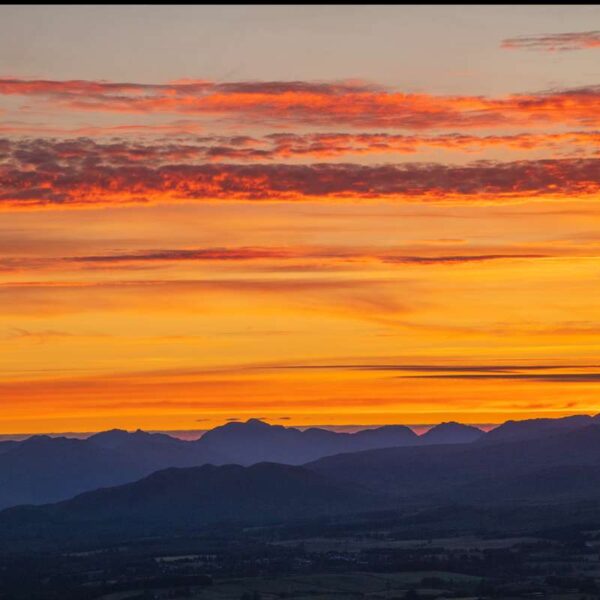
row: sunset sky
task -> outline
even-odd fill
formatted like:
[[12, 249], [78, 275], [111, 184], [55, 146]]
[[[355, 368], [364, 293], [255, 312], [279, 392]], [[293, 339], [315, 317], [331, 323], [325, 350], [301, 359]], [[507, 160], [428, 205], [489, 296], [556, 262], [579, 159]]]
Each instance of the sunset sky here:
[[90, 431], [109, 428], [204, 429], [235, 419], [260, 418], [283, 425], [464, 422], [495, 423], [511, 418], [600, 413], [600, 6], [207, 6], [2, 6], [0, 15], [0, 433]]

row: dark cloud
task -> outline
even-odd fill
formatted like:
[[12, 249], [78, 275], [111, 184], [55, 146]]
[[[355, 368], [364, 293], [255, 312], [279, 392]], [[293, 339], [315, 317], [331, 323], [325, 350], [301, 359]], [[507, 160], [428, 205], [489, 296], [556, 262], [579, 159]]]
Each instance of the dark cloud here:
[[[553, 152], [596, 152], [600, 146], [600, 131], [575, 131], [559, 133], [530, 132], [508, 135], [489, 135], [483, 136], [452, 133], [433, 135], [408, 135], [385, 133], [276, 133], [263, 136], [207, 136], [191, 135], [193, 124], [188, 135], [175, 124], [162, 126], [172, 128], [174, 134], [168, 138], [155, 136], [165, 131], [157, 126], [103, 129], [90, 129], [90, 135], [122, 134], [109, 140], [95, 140], [90, 137], [0, 139], [0, 158], [5, 160], [12, 155], [23, 163], [38, 164], [45, 161], [77, 160], [88, 163], [121, 166], [150, 162], [154, 165], [172, 162], [214, 162], [219, 160], [252, 161], [266, 161], [304, 158], [323, 159], [351, 155], [384, 154], [413, 154], [424, 148], [441, 149], [468, 153], [500, 148], [523, 151], [546, 150]], [[143, 135], [153, 137], [140, 140]]]
[[593, 383], [600, 382], [600, 365], [560, 365], [528, 364], [484, 365], [473, 364], [459, 365], [389, 364], [366, 364], [354, 363], [342, 364], [288, 365], [273, 366], [268, 368], [280, 370], [351, 370], [381, 372], [403, 372], [395, 377], [401, 379], [480, 380], [518, 380], [535, 382], [574, 383]]
[[547, 256], [543, 254], [526, 254], [522, 253], [420, 256], [404, 255], [374, 250], [352, 251], [348, 250], [304, 247], [232, 247], [227, 248], [176, 249], [122, 254], [96, 255], [73, 257], [65, 259], [73, 262], [86, 263], [120, 263], [198, 261], [239, 261], [269, 259], [285, 260], [308, 259], [335, 259], [343, 261], [374, 260], [388, 264], [446, 265], [499, 260], [543, 258]]
[[0, 162], [0, 205], [75, 205], [153, 202], [218, 200], [222, 199], [286, 201], [321, 198], [350, 199], [380, 199], [434, 201], [446, 200], [494, 202], [520, 198], [594, 196], [600, 191], [600, 158], [517, 161], [510, 162], [480, 161], [460, 166], [435, 163], [411, 163], [368, 166], [353, 163], [300, 165], [286, 164], [190, 164], [171, 162], [154, 165], [152, 160], [117, 165], [105, 164], [87, 156], [82, 158], [73, 145], [65, 143], [58, 156], [45, 145], [22, 149], [5, 156]]
[[485, 375], [507, 374], [517, 374], [521, 371], [547, 371], [571, 369], [577, 368], [600, 369], [600, 365], [588, 365], [583, 367], [579, 365], [562, 365], [524, 364], [483, 365], [477, 364], [455, 365], [394, 364], [382, 364], [338, 363], [340, 364], [290, 365], [274, 366], [275, 369], [304, 369], [311, 370], [315, 369], [334, 370], [390, 371], [417, 372], [432, 372], [437, 374], [456, 373], [459, 377], [463, 374], [476, 373]]
[[404, 264], [416, 264], [427, 265], [446, 264], [446, 265], [497, 260], [518, 259], [544, 258], [546, 255], [534, 254], [486, 254], [482, 255], [460, 255], [438, 256], [390, 256], [382, 257], [382, 262]]
[[413, 376], [409, 378], [418, 379], [458, 379], [471, 380], [475, 379], [482, 380], [524, 380], [541, 382], [560, 383], [593, 383], [600, 382], [600, 373], [577, 373], [525, 374], [521, 373], [511, 374], [495, 373], [497, 374], [443, 374]]

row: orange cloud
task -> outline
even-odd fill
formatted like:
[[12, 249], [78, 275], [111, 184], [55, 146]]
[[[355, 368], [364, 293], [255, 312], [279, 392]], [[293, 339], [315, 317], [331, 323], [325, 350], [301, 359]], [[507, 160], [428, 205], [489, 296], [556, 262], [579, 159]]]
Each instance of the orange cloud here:
[[[58, 139], [42, 138], [0, 139], [0, 163], [12, 158], [22, 164], [37, 166], [43, 163], [65, 160], [116, 166], [148, 163], [153, 166], [175, 162], [191, 163], [230, 160], [251, 162], [311, 158], [322, 159], [353, 155], [386, 154], [413, 154], [423, 149], [431, 148], [464, 153], [482, 152], [486, 150], [505, 149], [518, 151], [545, 150], [554, 158], [558, 152], [572, 156], [574, 152], [591, 155], [600, 155], [600, 131], [577, 131], [551, 134], [525, 133], [512, 135], [480, 136], [451, 133], [431, 136], [378, 133], [317, 133], [313, 134], [277, 133], [259, 137], [243, 135], [227, 136], [188, 136], [184, 139], [163, 138], [146, 141], [121, 137], [106, 141], [96, 141], [88, 137], [79, 137]], [[146, 133], [151, 134], [157, 130], [151, 127]]]
[[[573, 132], [548, 134], [534, 133], [526, 133], [511, 135], [480, 136], [460, 134], [443, 134], [432, 136], [373, 133], [358, 134], [346, 133], [309, 134], [279, 133], [266, 136], [266, 140], [272, 143], [272, 149], [262, 150], [261, 156], [272, 156], [276, 158], [307, 157], [327, 158], [352, 154], [356, 155], [386, 153], [411, 154], [425, 148], [435, 148], [463, 152], [480, 152], [488, 149], [505, 148], [512, 150], [527, 150], [542, 149], [555, 151], [562, 148], [572, 152], [575, 146], [581, 149], [589, 149], [596, 152], [600, 146], [600, 132], [577, 131]], [[252, 158], [251, 151], [232, 148], [221, 153], [222, 158]], [[218, 154], [218, 149], [214, 149], [214, 154]]]
[[573, 32], [553, 34], [541, 34], [529, 36], [521, 36], [504, 40], [501, 45], [502, 48], [511, 49], [541, 50], [546, 51], [569, 51], [596, 48], [600, 48], [600, 31], [589, 31], [585, 32]]
[[345, 318], [362, 319], [377, 321], [386, 317], [408, 313], [412, 308], [407, 300], [396, 298], [394, 285], [377, 279], [328, 279], [303, 277], [292, 279], [225, 279], [179, 280], [35, 281], [0, 284], [0, 316], [32, 315], [43, 317], [101, 311], [140, 311], [166, 314], [176, 312], [195, 314], [218, 314], [227, 303], [236, 310], [247, 311], [252, 300], [259, 299], [263, 311], [267, 308], [278, 310], [285, 304], [285, 310], [294, 309]]
[[600, 123], [600, 88], [596, 86], [513, 95], [496, 98], [481, 96], [438, 96], [397, 92], [361, 82], [323, 83], [300, 82], [254, 82], [220, 83], [194, 80], [161, 84], [118, 83], [76, 80], [66, 81], [2, 78], [0, 82], [0, 95], [27, 96], [43, 100], [48, 108], [106, 112], [222, 115], [253, 122], [296, 123], [323, 125], [345, 125], [359, 127], [391, 127], [411, 129], [486, 127], [530, 124], [576, 124], [593, 125]]
[[368, 166], [356, 164], [322, 164], [302, 165], [280, 164], [191, 164], [169, 163], [153, 167], [145, 163], [113, 166], [80, 160], [79, 156], [71, 156], [67, 145], [60, 159], [41, 151], [11, 156], [0, 164], [0, 207], [114, 205], [145, 202], [198, 201], [233, 199], [251, 201], [293, 201], [307, 199], [374, 199], [471, 202], [475, 201], [498, 202], [516, 199], [594, 197], [600, 192], [600, 158], [518, 161], [510, 162], [478, 161], [465, 166], [425, 163]]
[[478, 136], [459, 134], [448, 134], [433, 136], [403, 135], [382, 133], [356, 134], [349, 133], [311, 134], [280, 133], [257, 137], [240, 135], [234, 136], [195, 136], [180, 140], [170, 138], [145, 141], [120, 138], [102, 142], [86, 137], [55, 139], [44, 138], [0, 139], [0, 163], [12, 162], [21, 166], [38, 168], [45, 165], [67, 161], [66, 167], [77, 164], [123, 166], [138, 164], [155, 166], [159, 164], [211, 162], [230, 160], [254, 162], [303, 158], [329, 158], [347, 155], [388, 154], [413, 154], [425, 147], [462, 152], [481, 152], [488, 149], [507, 148], [511, 150], [548, 150], [553, 155], [560, 151], [571, 154], [575, 151], [596, 155], [600, 153], [600, 132], [578, 132], [547, 134], [526, 133], [515, 135], [493, 136]]

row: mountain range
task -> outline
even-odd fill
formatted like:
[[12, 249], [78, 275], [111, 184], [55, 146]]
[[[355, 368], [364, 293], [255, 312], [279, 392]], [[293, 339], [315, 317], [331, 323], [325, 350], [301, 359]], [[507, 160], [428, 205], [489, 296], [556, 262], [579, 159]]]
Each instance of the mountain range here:
[[[393, 496], [403, 501], [456, 502], [499, 503], [513, 501], [554, 501], [561, 495], [568, 498], [597, 496], [600, 500], [600, 488], [589, 484], [600, 476], [600, 423], [595, 422], [576, 429], [562, 431], [550, 430], [547, 435], [514, 440], [511, 436], [504, 441], [497, 435], [494, 442], [481, 440], [468, 444], [411, 448], [388, 448], [322, 458], [303, 466], [334, 481], [362, 485]], [[586, 480], [582, 473], [588, 473], [591, 479]]]
[[395, 425], [363, 430], [355, 433], [340, 433], [319, 428], [299, 429], [268, 424], [256, 418], [243, 422], [232, 422], [209, 431], [196, 441], [186, 441], [163, 434], [140, 431], [130, 432], [116, 429], [99, 433], [85, 439], [42, 436], [33, 436], [23, 441], [0, 442], [0, 508], [21, 504], [37, 504], [60, 501], [89, 490], [131, 482], [164, 468], [234, 464], [246, 466], [266, 461], [292, 465], [298, 465], [334, 454], [388, 447], [426, 445], [440, 443], [463, 443], [480, 437], [484, 433], [475, 427], [445, 422], [419, 437], [407, 426]]
[[[150, 535], [226, 524], [261, 525], [327, 516], [385, 511], [404, 511], [412, 522], [458, 522], [472, 526], [487, 510], [504, 527], [509, 523], [532, 524], [554, 522], [559, 514], [563, 524], [585, 517], [600, 525], [600, 421], [596, 418], [582, 419], [556, 419], [550, 426], [547, 420], [521, 421], [516, 435], [514, 421], [497, 428], [493, 441], [483, 435], [470, 442], [450, 444], [428, 444], [372, 449], [329, 456], [298, 466], [264, 462], [250, 466], [234, 465], [210, 465], [164, 469], [127, 484], [90, 491], [61, 502], [39, 506], [17, 506], [0, 512], [0, 536], [7, 540], [28, 538], [55, 540], [64, 535]], [[117, 438], [113, 431], [112, 436], [101, 435], [103, 450]], [[132, 437], [118, 434], [129, 446]], [[251, 422], [251, 428], [266, 426]], [[162, 438], [157, 444], [172, 444]]]
[[[582, 515], [600, 521], [600, 419], [595, 417], [509, 421], [487, 434], [452, 422], [443, 424], [419, 437], [406, 427], [393, 426], [352, 434], [341, 434], [315, 429], [303, 432], [254, 420], [213, 429], [205, 440], [186, 442], [166, 435], [114, 430], [97, 434], [85, 440], [36, 436], [22, 442], [2, 444], [0, 452], [0, 488], [6, 509], [0, 513], [0, 537], [10, 539], [57, 539], [62, 535], [142, 535], [225, 524], [256, 525], [327, 516], [375, 511], [423, 511], [433, 523], [439, 518], [474, 524], [469, 516], [485, 510], [500, 511], [501, 519], [556, 519], [559, 510], [564, 522]], [[262, 461], [249, 465], [227, 463], [227, 457], [246, 453], [244, 463], [267, 456], [279, 446], [279, 462]], [[282, 464], [303, 455], [324, 452], [324, 456], [300, 465]], [[352, 450], [333, 454], [339, 447]]]

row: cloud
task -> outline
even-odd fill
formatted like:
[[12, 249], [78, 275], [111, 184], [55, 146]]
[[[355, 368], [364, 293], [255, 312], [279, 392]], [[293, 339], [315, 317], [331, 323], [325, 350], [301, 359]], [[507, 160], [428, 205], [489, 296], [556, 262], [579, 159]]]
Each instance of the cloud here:
[[266, 368], [281, 370], [343, 370], [385, 372], [402, 372], [402, 375], [394, 376], [400, 379], [503, 380], [519, 380], [537, 382], [573, 383], [593, 383], [600, 382], [600, 365], [555, 365], [533, 364], [504, 364], [492, 365], [470, 364], [457, 365], [423, 364], [381, 364], [342, 363], [338, 364], [295, 364], [274, 366]]
[[95, 262], [108, 263], [131, 262], [142, 262], [199, 261], [207, 260], [226, 261], [238, 261], [262, 259], [284, 259], [305, 257], [307, 254], [300, 251], [288, 248], [267, 247], [263, 248], [241, 247], [233, 248], [210, 248], [182, 250], [165, 250], [153, 251], [146, 253], [126, 254], [95, 255], [74, 257], [67, 259], [76, 262]]
[[391, 371], [437, 373], [435, 374], [456, 373], [460, 374], [467, 373], [490, 374], [513, 374], [523, 371], [536, 371], [563, 370], [571, 368], [600, 368], [594, 365], [585, 367], [578, 365], [515, 364], [469, 364], [455, 365], [434, 364], [362, 363], [348, 363], [316, 364], [292, 364], [271, 366], [266, 368], [289, 370], [305, 369], [310, 370], [348, 370], [371, 371]]
[[570, 51], [596, 48], [600, 48], [600, 31], [558, 33], [552, 34], [542, 34], [527, 36], [521, 36], [503, 40], [501, 47], [507, 49], [517, 49], [551, 51]]
[[515, 374], [506, 374], [497, 373], [493, 374], [449, 374], [427, 375], [410, 376], [411, 378], [422, 379], [452, 379], [475, 380], [519, 380], [556, 383], [600, 383], [600, 373], [581, 373], [539, 374], [525, 374], [521, 373]]
[[70, 110], [140, 114], [158, 113], [228, 117], [245, 123], [278, 124], [298, 123], [327, 126], [388, 127], [415, 130], [441, 128], [493, 127], [520, 124], [596, 124], [600, 122], [599, 86], [510, 95], [496, 98], [481, 96], [439, 96], [399, 92], [363, 82], [263, 82], [259, 81], [224, 83], [196, 80], [158, 84], [119, 83], [77, 80], [66, 81], [1, 78], [0, 95], [23, 96], [40, 101], [44, 110]]
[[25, 136], [25, 135], [67, 137], [92, 136], [119, 136], [134, 135], [138, 137], [152, 137], [168, 135], [180, 137], [199, 135], [205, 128], [195, 120], [179, 120], [162, 124], [129, 124], [106, 126], [88, 126], [72, 128], [58, 126], [51, 126], [44, 122], [10, 121], [5, 121], [0, 124], [0, 134], [6, 135]]
[[[515, 151], [548, 150], [555, 152], [559, 150], [572, 152], [576, 148], [597, 152], [600, 145], [600, 132], [577, 131], [560, 133], [525, 133], [510, 135], [494, 135], [482, 136], [453, 133], [434, 135], [406, 135], [382, 133], [325, 133], [313, 134], [279, 133], [267, 135], [264, 140], [270, 142], [271, 146], [260, 150], [260, 157], [276, 159], [291, 158], [332, 158], [349, 155], [392, 154], [413, 154], [424, 149], [441, 149], [447, 151], [472, 153], [493, 149], [507, 149]], [[237, 159], [253, 159], [252, 151], [230, 148], [231, 156]], [[227, 153], [223, 153], [223, 158], [227, 158]]]
[[160, 250], [136, 253], [80, 256], [63, 259], [80, 263], [107, 263], [164, 262], [195, 261], [243, 261], [268, 259], [283, 260], [310, 259], [331, 259], [343, 261], [352, 260], [378, 261], [385, 264], [445, 265], [497, 260], [516, 259], [545, 258], [543, 254], [528, 254], [520, 253], [441, 255], [420, 256], [399, 254], [385, 250], [355, 250], [302, 247], [233, 247], [229, 248], [208, 248]]
[[600, 158], [560, 159], [503, 162], [479, 161], [464, 165], [449, 165], [437, 163], [417, 163], [387, 164], [371, 166], [350, 163], [297, 165], [287, 164], [188, 164], [176, 162], [152, 166], [148, 163], [114, 166], [80, 159], [79, 155], [71, 156], [68, 144], [62, 150], [61, 158], [57, 159], [43, 148], [32, 151], [9, 154], [0, 159], [0, 206], [13, 207], [121, 205], [135, 203], [187, 201], [234, 200], [253, 201], [295, 201], [307, 199], [324, 199], [418, 201], [499, 202], [516, 199], [549, 198], [567, 199], [596, 196], [600, 190]]
[[[107, 141], [97, 141], [89, 137], [0, 139], [0, 151], [4, 157], [13, 156], [33, 164], [43, 156], [46, 161], [77, 160], [81, 162], [117, 166], [151, 163], [155, 165], [176, 161], [189, 163], [227, 161], [276, 161], [302, 159], [329, 159], [352, 155], [358, 156], [388, 154], [410, 155], [428, 149], [465, 153], [479, 153], [489, 150], [529, 151], [534, 150], [551, 152], [554, 158], [557, 152], [569, 153], [586, 151], [597, 155], [600, 150], [600, 131], [578, 131], [558, 133], [538, 133], [532, 132], [509, 135], [492, 135], [482, 136], [452, 133], [433, 135], [407, 135], [384, 133], [275, 133], [262, 136], [201, 136], [188, 134], [183, 138], [174, 132], [172, 136], [142, 140], [127, 138], [128, 130], [138, 138], [140, 128], [132, 126], [131, 129], [120, 127], [120, 137]], [[151, 127], [146, 131], [142, 128], [142, 134], [151, 135], [156, 129]], [[92, 127], [87, 135], [94, 135]]]
[[390, 263], [405, 264], [436, 265], [442, 264], [445, 265], [498, 260], [544, 258], [544, 255], [536, 254], [484, 254], [482, 255], [453, 255], [431, 256], [389, 256], [382, 258], [382, 262]]
[[[43, 343], [50, 340], [75, 337], [77, 335], [69, 332], [48, 329], [44, 330], [33, 331], [21, 328], [14, 327], [7, 331], [7, 333], [1, 336], [0, 339], [15, 341], [32, 341], [36, 343]], [[97, 337], [95, 336], [84, 336], [87, 337]]]
[[297, 311], [309, 314], [328, 315], [337, 318], [388, 324], [392, 320], [410, 313], [415, 309], [408, 298], [411, 288], [410, 281], [404, 284], [405, 295], [399, 299], [397, 295], [397, 281], [383, 281], [379, 278], [351, 279], [333, 279], [307, 276], [302, 278], [278, 279], [223, 279], [173, 280], [50, 281], [17, 282], [0, 284], [0, 315], [5, 317], [31, 315], [35, 318], [95, 312], [130, 312], [152, 314], [176, 311], [180, 313], [203, 315], [219, 314], [225, 304], [232, 311], [245, 315], [250, 308], [258, 304], [262, 310], [271, 309], [284, 312]]

